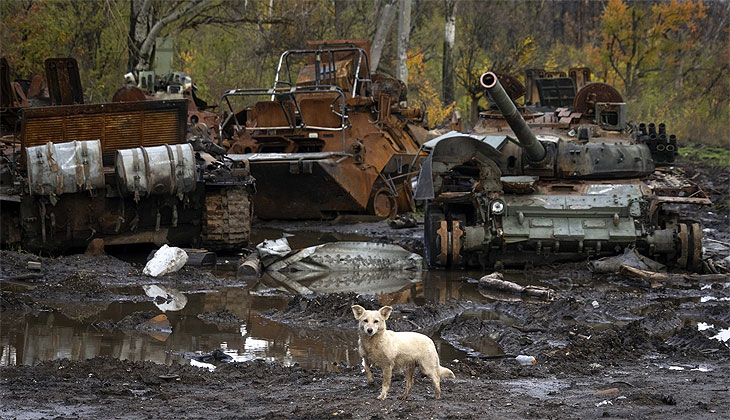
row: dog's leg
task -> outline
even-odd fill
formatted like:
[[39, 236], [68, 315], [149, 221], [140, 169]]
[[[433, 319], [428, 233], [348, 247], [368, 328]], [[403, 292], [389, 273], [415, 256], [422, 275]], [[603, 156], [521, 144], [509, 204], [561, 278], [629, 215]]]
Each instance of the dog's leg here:
[[434, 371], [429, 371], [431, 372], [427, 372], [427, 376], [433, 381], [435, 392], [434, 398], [436, 399], [440, 399], [441, 395], [440, 382], [440, 376], [438, 372]]
[[383, 400], [386, 399], [390, 386], [392, 376], [393, 366], [391, 365], [387, 365], [382, 367], [383, 375], [383, 380], [381, 392], [377, 399]]
[[404, 400], [405, 401], [412, 387], [414, 382], [415, 364], [412, 364], [404, 368], [404, 372], [406, 380], [406, 387], [404, 392], [399, 399]]
[[374, 379], [373, 374], [371, 370], [369, 360], [368, 362], [367, 358], [363, 357], [363, 362], [364, 368], [366, 375], [367, 381], [369, 386], [372, 386], [374, 383]]

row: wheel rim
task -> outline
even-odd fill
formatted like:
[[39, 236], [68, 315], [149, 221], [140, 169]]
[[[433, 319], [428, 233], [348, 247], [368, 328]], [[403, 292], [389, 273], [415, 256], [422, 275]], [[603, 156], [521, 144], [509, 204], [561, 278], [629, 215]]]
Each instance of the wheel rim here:
[[397, 203], [395, 198], [389, 190], [385, 189], [381, 189], [376, 192], [373, 198], [373, 210], [375, 215], [382, 217], [393, 218], [397, 213]]

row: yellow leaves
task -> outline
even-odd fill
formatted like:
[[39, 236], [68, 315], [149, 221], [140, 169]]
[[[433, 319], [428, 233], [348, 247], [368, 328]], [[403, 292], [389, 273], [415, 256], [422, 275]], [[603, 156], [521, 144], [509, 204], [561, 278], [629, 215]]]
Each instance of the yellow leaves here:
[[622, 26], [627, 25], [630, 20], [630, 13], [628, 13], [628, 5], [622, 0], [609, 0], [605, 10], [601, 17], [604, 30], [612, 32], [616, 32], [620, 30]]
[[192, 64], [194, 57], [193, 59], [194, 54], [192, 51], [188, 50], [186, 51], [181, 51], [179, 55], [180, 55], [181, 60], [183, 61], [184, 71], [187, 71], [187, 67]]
[[693, 33], [698, 30], [698, 21], [707, 17], [705, 11], [709, 8], [700, 1], [691, 1], [687, 0], [683, 1], [673, 0], [670, 2], [663, 2], [655, 4], [652, 8], [652, 12], [657, 18], [654, 28], [658, 33], [664, 33], [668, 31], [680, 31], [684, 25], [689, 31]]
[[521, 43], [518, 53], [518, 67], [521, 68], [529, 67], [529, 64], [533, 62], [537, 46], [532, 36], [530, 35], [525, 38]]
[[409, 100], [417, 104], [422, 102], [425, 106], [430, 128], [442, 124], [454, 109], [455, 103], [445, 105], [442, 101], [438, 92], [431, 79], [426, 74], [426, 66], [424, 60], [424, 53], [411, 53], [410, 50], [406, 61], [408, 68], [409, 75], [408, 79]]
[[[417, 73], [423, 73], [425, 68], [424, 59], [424, 52], [416, 53], [412, 53], [409, 51], [406, 59], [406, 63], [408, 68], [409, 74], [414, 72]], [[410, 76], [409, 79], [410, 82]]]

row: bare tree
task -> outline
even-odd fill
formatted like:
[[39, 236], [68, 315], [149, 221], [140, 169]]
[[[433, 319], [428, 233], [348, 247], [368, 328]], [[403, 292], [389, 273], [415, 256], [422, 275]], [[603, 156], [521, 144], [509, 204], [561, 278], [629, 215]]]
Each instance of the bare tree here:
[[377, 16], [377, 26], [370, 53], [370, 72], [376, 72], [380, 61], [387, 37], [395, 17], [396, 8], [395, 5], [395, 0], [383, 0], [384, 2]]
[[407, 84], [408, 80], [407, 55], [408, 51], [411, 25], [411, 0], [399, 0], [398, 34], [397, 55], [397, 78]]
[[442, 72], [442, 95], [444, 104], [450, 104], [455, 101], [454, 74], [454, 60], [453, 53], [455, 40], [456, 20], [456, 0], [444, 0], [445, 25], [443, 51]]
[[[128, 63], [128, 70], [148, 70], [151, 65], [151, 59], [155, 44], [155, 40], [166, 26], [188, 15], [196, 13], [211, 3], [212, 0], [197, 0], [182, 2], [156, 2], [152, 0], [130, 0], [130, 23], [128, 44], [130, 51]], [[164, 11], [160, 10], [164, 7]]]

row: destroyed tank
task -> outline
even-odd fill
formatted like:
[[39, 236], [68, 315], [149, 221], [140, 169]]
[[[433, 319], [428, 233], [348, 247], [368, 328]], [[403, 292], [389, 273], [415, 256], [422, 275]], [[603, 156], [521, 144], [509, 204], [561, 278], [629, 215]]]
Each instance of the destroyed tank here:
[[106, 245], [148, 243], [157, 245], [204, 246], [210, 249], [236, 249], [246, 245], [250, 235], [253, 183], [246, 160], [231, 161], [207, 152], [188, 130], [188, 103], [187, 99], [141, 100], [84, 105], [75, 59], [46, 59], [46, 75], [52, 106], [31, 107], [19, 97], [23, 90], [8, 91], [8, 66], [3, 65], [2, 90], [11, 94], [3, 99], [2, 116], [2, 154], [0, 164], [1, 243], [3, 247], [17, 247], [33, 251], [56, 253], [87, 246], [90, 240], [101, 237]]
[[416, 177], [420, 144], [415, 139], [422, 113], [420, 109], [406, 108], [406, 86], [398, 80], [370, 73], [367, 41], [340, 41], [335, 42], [308, 42], [307, 49], [286, 51], [281, 55], [273, 87], [264, 89], [236, 89], [225, 92], [221, 99], [221, 129], [222, 143], [233, 143], [227, 154], [231, 160], [249, 160], [252, 174], [257, 180], [255, 210], [257, 217], [267, 219], [313, 219], [330, 218], [343, 214], [368, 214], [393, 218], [398, 212], [414, 210], [410, 180]]
[[[415, 195], [416, 200], [427, 200], [424, 229], [426, 259], [430, 267], [478, 267], [529, 266], [544, 263], [583, 260], [622, 253], [628, 247], [634, 247], [643, 254], [667, 263], [698, 270], [702, 267], [702, 230], [699, 223], [683, 219], [666, 204], [710, 204], [707, 197], [690, 197], [687, 191], [662, 185], [656, 179], [658, 145], [663, 144], [661, 162], [672, 160], [665, 147], [676, 143], [663, 136], [663, 143], [646, 128], [625, 122], [625, 105], [617, 91], [608, 85], [587, 83], [575, 94], [577, 71], [571, 71], [572, 77], [528, 77], [528, 85], [539, 93], [539, 102], [527, 98], [521, 114], [513, 100], [525, 93], [524, 87], [513, 77], [487, 72], [480, 79], [495, 107], [484, 113], [477, 135], [451, 132], [424, 144], [431, 153], [422, 166]], [[505, 81], [511, 96], [503, 89], [500, 79]]]

